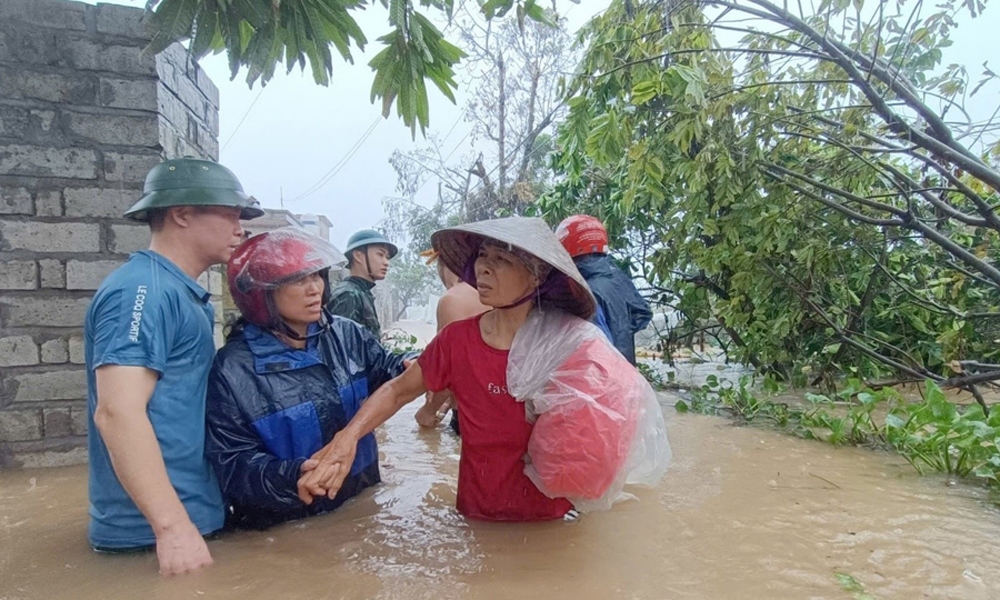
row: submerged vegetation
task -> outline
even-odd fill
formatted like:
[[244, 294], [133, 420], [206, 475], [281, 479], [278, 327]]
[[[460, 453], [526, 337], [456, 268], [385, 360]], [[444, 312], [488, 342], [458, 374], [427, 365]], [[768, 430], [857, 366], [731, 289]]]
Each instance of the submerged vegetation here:
[[751, 388], [751, 377], [743, 376], [735, 383], [709, 376], [706, 383], [686, 400], [677, 401], [676, 409], [682, 412], [692, 411], [704, 414], [724, 414], [746, 423], [766, 423], [804, 438], [824, 441], [834, 445], [862, 445], [895, 450], [920, 473], [938, 472], [959, 477], [983, 480], [992, 486], [1000, 485], [1000, 405], [994, 405], [987, 414], [979, 404], [957, 405], [951, 401], [934, 381], [926, 381], [920, 401], [907, 400], [894, 388], [873, 389], [853, 378], [833, 395], [805, 393], [801, 403], [795, 404], [774, 398], [784, 389], [771, 378], [766, 378], [760, 392]]

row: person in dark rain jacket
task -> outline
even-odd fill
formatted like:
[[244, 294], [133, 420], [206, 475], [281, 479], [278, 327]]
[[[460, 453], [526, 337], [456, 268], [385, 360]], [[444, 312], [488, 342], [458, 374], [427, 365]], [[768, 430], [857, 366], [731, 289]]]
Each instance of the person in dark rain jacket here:
[[322, 496], [307, 506], [300, 498], [296, 480], [316, 465], [308, 459], [349, 422], [372, 391], [404, 371], [404, 358], [385, 350], [367, 329], [348, 319], [331, 315], [324, 308], [329, 300], [328, 270], [345, 262], [342, 255], [326, 242], [299, 230], [285, 228], [250, 238], [235, 251], [227, 267], [230, 290], [242, 316], [229, 333], [226, 345], [218, 352], [209, 379], [207, 405], [208, 455], [218, 475], [227, 508], [227, 526], [260, 529], [285, 521], [327, 512], [380, 481], [376, 440], [371, 434], [358, 441], [357, 455], [345, 484], [332, 500]]
[[652, 317], [648, 303], [639, 294], [630, 277], [615, 266], [608, 255], [609, 250], [608, 237], [605, 227], [598, 219], [587, 215], [574, 215], [563, 220], [556, 229], [557, 236], [572, 257], [577, 268], [587, 282], [597, 300], [599, 308], [597, 325], [608, 334], [613, 344], [631, 364], [636, 364], [634, 336], [648, 325]]

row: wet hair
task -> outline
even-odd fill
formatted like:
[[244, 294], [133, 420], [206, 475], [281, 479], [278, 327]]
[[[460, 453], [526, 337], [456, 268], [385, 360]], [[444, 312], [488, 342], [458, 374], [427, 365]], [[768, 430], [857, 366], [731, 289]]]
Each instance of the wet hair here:
[[147, 211], [147, 222], [151, 233], [156, 233], [162, 230], [165, 223], [168, 210], [167, 208], [155, 208]]
[[242, 338], [246, 325], [250, 323], [246, 318], [242, 316], [230, 315], [223, 329], [225, 342], [228, 343], [234, 340]]

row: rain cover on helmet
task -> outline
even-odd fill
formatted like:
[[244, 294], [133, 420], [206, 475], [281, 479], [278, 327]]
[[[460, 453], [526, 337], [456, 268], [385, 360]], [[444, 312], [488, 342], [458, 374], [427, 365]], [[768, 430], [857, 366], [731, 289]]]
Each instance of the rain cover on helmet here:
[[281, 285], [327, 268], [346, 265], [346, 259], [335, 247], [318, 237], [302, 230], [286, 227], [252, 237], [237, 249], [230, 261], [229, 276], [241, 290], [260, 289], [275, 289]]
[[268, 307], [266, 294], [284, 284], [332, 267], [340, 267], [346, 264], [346, 259], [335, 247], [320, 238], [302, 230], [286, 227], [254, 236], [244, 242], [234, 252], [228, 263], [227, 275], [231, 296], [245, 318], [258, 325], [269, 326], [275, 318]]

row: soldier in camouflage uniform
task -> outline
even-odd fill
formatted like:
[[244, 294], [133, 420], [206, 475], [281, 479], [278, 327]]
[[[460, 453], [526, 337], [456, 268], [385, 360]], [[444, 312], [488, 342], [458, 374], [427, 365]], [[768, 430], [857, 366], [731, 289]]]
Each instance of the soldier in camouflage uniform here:
[[348, 260], [350, 276], [341, 281], [333, 290], [328, 308], [331, 313], [351, 319], [369, 329], [376, 337], [380, 337], [381, 330], [372, 291], [376, 281], [385, 279], [390, 261], [398, 252], [398, 248], [377, 231], [371, 230], [362, 230], [352, 235], [345, 250]]

